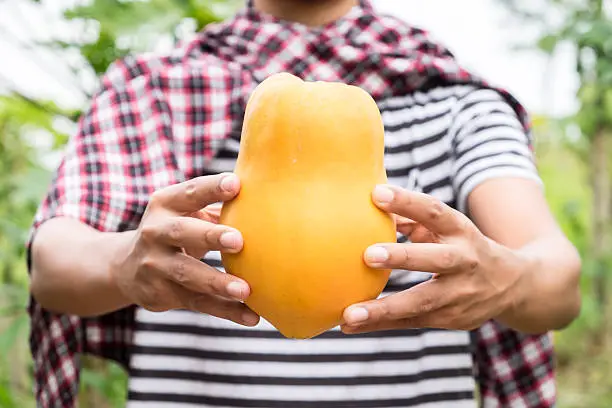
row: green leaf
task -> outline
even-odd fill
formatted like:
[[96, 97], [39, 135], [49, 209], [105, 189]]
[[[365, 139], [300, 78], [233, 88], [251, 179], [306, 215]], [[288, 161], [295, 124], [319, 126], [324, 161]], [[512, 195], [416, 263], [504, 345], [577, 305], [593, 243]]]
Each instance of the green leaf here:
[[81, 47], [81, 53], [91, 66], [96, 74], [100, 75], [106, 72], [110, 64], [126, 55], [128, 51], [124, 49], [122, 50], [117, 48], [115, 38], [108, 30], [102, 30], [97, 41], [92, 44], [88, 44]]

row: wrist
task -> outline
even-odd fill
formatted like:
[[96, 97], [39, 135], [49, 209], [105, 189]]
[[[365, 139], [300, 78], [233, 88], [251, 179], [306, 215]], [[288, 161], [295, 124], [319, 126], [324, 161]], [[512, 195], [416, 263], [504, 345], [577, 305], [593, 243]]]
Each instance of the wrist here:
[[128, 295], [125, 292], [121, 283], [121, 278], [125, 273], [126, 261], [131, 250], [133, 243], [134, 231], [119, 233], [107, 233], [104, 238], [110, 242], [110, 252], [108, 265], [105, 276], [105, 286], [109, 288], [109, 292], [113, 294], [118, 309], [132, 305]]
[[[33, 251], [33, 279], [31, 291], [36, 300], [44, 308], [53, 312], [87, 317], [98, 316], [121, 309], [130, 304], [116, 288], [109, 277], [115, 249], [121, 245], [120, 234], [102, 233], [74, 219], [58, 217], [45, 223], [37, 233], [36, 243], [36, 251]], [[59, 241], [58, 236], [66, 237]]]

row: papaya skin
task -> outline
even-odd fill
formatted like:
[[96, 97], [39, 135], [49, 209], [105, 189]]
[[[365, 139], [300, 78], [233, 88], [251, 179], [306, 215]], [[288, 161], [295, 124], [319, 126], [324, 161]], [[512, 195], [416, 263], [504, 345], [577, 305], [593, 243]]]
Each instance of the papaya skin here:
[[375, 206], [371, 198], [374, 186], [388, 182], [384, 166], [384, 128], [378, 107], [369, 94], [359, 88], [339, 83], [305, 82], [290, 74], [282, 73], [270, 76], [255, 89], [247, 104], [235, 174], [241, 179], [241, 190], [237, 197], [223, 205], [219, 222], [235, 228], [243, 234], [244, 244], [242, 251], [236, 254], [222, 253], [222, 260], [226, 271], [247, 281], [252, 289], [246, 304], [275, 327], [286, 338], [305, 339], [314, 337], [342, 323], [342, 315], [345, 308], [352, 304], [376, 298], [385, 289], [391, 270], [374, 270], [365, 264], [362, 254], [369, 245], [382, 242], [396, 242], [395, 219]]

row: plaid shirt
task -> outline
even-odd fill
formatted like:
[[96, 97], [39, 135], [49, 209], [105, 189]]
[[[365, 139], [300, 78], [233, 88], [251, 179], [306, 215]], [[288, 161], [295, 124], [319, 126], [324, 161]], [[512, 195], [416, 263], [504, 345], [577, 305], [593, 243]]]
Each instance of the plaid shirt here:
[[[36, 216], [28, 246], [38, 227], [45, 221], [58, 216], [73, 217], [101, 231], [122, 231], [136, 228], [147, 204], [148, 197], [156, 189], [197, 176], [214, 173], [207, 165], [216, 154], [222, 141], [235, 132], [240, 133], [246, 99], [254, 87], [272, 72], [289, 71], [305, 79], [340, 81], [360, 86], [377, 99], [409, 93], [432, 86], [466, 84], [489, 87], [486, 83], [460, 67], [448, 51], [432, 41], [426, 33], [391, 17], [378, 15], [363, 1], [346, 16], [317, 30], [279, 20], [256, 11], [251, 4], [228, 21], [208, 27], [194, 39], [174, 49], [169, 55], [128, 57], [114, 64], [102, 79], [101, 88], [80, 121], [78, 133], [70, 140], [51, 187]], [[117, 361], [128, 367], [134, 320], [134, 307], [94, 318], [52, 314], [32, 299], [28, 308], [31, 318], [31, 349], [35, 364], [35, 392], [39, 407], [75, 407], [79, 378], [79, 355], [89, 353]], [[549, 335], [523, 335], [491, 321], [473, 333], [475, 371], [484, 405], [488, 407], [553, 407], [555, 400], [552, 341]], [[497, 89], [517, 111], [529, 135], [527, 116], [517, 101], [505, 91]], [[135, 86], [146, 91], [136, 96]]]

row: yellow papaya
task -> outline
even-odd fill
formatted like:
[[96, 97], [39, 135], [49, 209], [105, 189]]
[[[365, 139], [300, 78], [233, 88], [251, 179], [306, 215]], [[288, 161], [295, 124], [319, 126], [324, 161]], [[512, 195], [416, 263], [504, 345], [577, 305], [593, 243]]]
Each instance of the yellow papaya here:
[[220, 222], [237, 229], [243, 234], [244, 246], [239, 254], [222, 254], [222, 260], [227, 272], [246, 280], [251, 288], [251, 294], [245, 304], [273, 325], [285, 337], [299, 339], [312, 338], [342, 323], [342, 311], [351, 304], [376, 298], [387, 283], [391, 271], [370, 269], [364, 262], [363, 253], [368, 246], [380, 242], [395, 242], [395, 220], [372, 203], [371, 194], [376, 184], [387, 182], [384, 164], [384, 128], [378, 107], [370, 95], [358, 87], [332, 82], [306, 82], [288, 73], [271, 75], [256, 87], [247, 103], [235, 172], [241, 181], [241, 189], [237, 197], [223, 205]]

